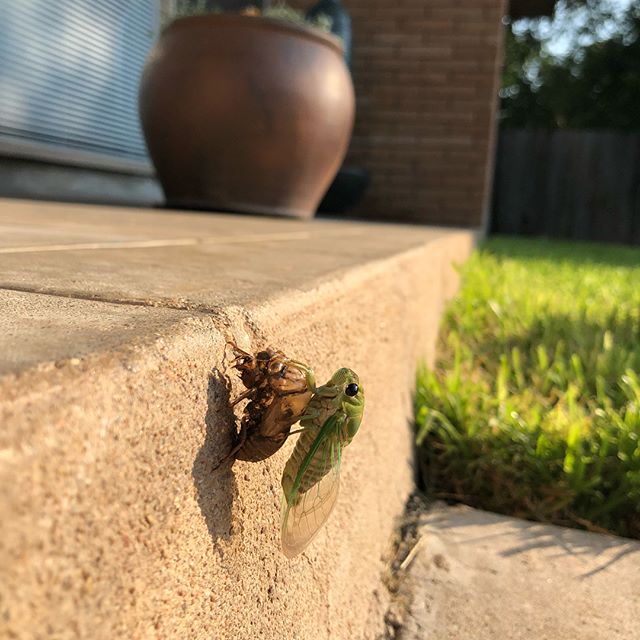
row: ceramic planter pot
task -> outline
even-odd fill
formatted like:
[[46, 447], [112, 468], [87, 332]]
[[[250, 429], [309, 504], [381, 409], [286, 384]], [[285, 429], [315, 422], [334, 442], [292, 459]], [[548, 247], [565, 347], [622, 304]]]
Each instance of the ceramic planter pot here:
[[140, 115], [148, 149], [169, 206], [311, 218], [344, 159], [352, 131], [355, 103], [352, 82], [343, 60], [339, 41], [327, 33], [274, 20], [233, 14], [195, 16], [178, 19], [163, 32], [147, 61], [142, 77], [139, 97]]

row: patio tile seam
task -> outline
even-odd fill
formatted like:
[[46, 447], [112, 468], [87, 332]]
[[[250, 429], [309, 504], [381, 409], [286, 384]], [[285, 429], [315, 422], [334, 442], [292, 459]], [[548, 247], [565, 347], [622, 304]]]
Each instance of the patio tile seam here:
[[[0, 281], [0, 290], [30, 294], [127, 306], [174, 310], [209, 316], [224, 315], [230, 308], [237, 309], [239, 305], [231, 300], [221, 304], [206, 302], [197, 302], [178, 297], [173, 298], [167, 297], [148, 298], [120, 295], [116, 292], [110, 293], [96, 293], [68, 290], [63, 287], [28, 285], [21, 285]], [[348, 269], [350, 276], [345, 280], [346, 272], [341, 269], [332, 270], [317, 277], [313, 277], [307, 282], [308, 288], [302, 292], [298, 287], [288, 288], [268, 296], [268, 301], [272, 304], [280, 304], [283, 300], [292, 298], [299, 301], [301, 293], [315, 295], [327, 286], [330, 291], [335, 285], [336, 279], [341, 280], [343, 285], [348, 281], [368, 280], [374, 272], [385, 269], [401, 260], [436, 246], [442, 246], [459, 234], [455, 233], [431, 239], [425, 242], [419, 242], [414, 246], [404, 247], [396, 252], [382, 257], [368, 258], [364, 264], [354, 264]]]
[[183, 303], [167, 299], [153, 300], [155, 301], [130, 298], [127, 299], [100, 295], [84, 294], [77, 292], [68, 292], [55, 289], [41, 289], [33, 287], [23, 287], [4, 284], [0, 283], [0, 290], [31, 294], [45, 296], [49, 296], [68, 299], [72, 299], [126, 306], [135, 306], [151, 308], [170, 309], [178, 311], [184, 311], [198, 313], [204, 313], [210, 315], [219, 311], [219, 308], [211, 305], [202, 305]]
[[354, 229], [326, 230], [317, 229], [313, 234], [309, 231], [297, 231], [273, 233], [246, 234], [241, 236], [227, 237], [212, 236], [165, 239], [131, 240], [104, 242], [83, 242], [0, 247], [0, 255], [24, 254], [33, 253], [109, 250], [166, 248], [171, 247], [208, 246], [218, 246], [252, 244], [259, 244], [265, 242], [296, 242], [313, 239], [311, 237], [328, 238], [339, 236], [357, 236], [361, 234], [360, 230]]
[[289, 232], [276, 234], [259, 234], [234, 238], [217, 238], [213, 237], [197, 238], [181, 238], [161, 240], [120, 241], [110, 242], [76, 243], [45, 245], [31, 245], [19, 247], [8, 247], [0, 248], [0, 255], [9, 254], [70, 251], [122, 249], [144, 249], [188, 246], [209, 245], [251, 244], [267, 241], [292, 241], [307, 240], [311, 235], [307, 232]]

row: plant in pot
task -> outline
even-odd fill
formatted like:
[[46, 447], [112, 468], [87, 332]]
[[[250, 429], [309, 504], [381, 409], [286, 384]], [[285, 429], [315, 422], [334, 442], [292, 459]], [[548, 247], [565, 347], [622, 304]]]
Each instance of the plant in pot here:
[[[311, 218], [344, 159], [352, 131], [355, 103], [350, 75], [344, 62], [341, 40], [318, 27], [328, 27], [322, 18], [308, 24], [302, 15], [285, 6], [265, 6], [246, 13], [213, 12], [198, 2], [195, 15], [178, 15], [163, 30], [145, 65], [140, 88], [140, 114], [148, 149], [169, 206]], [[194, 10], [194, 4], [186, 4], [187, 9]]]

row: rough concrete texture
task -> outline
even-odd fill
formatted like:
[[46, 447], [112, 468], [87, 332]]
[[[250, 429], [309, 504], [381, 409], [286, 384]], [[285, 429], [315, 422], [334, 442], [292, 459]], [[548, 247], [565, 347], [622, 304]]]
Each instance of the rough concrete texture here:
[[552, 640], [561, 638], [587, 640], [635, 640], [639, 637], [638, 616], [640, 609], [640, 543], [631, 540], [520, 520], [464, 507], [439, 507], [427, 514], [421, 526], [419, 543], [404, 586], [413, 599], [400, 640], [493, 640], [498, 638]]
[[181, 319], [189, 316], [186, 312], [159, 308], [151, 315], [144, 306], [139, 306], [90, 302], [67, 297], [40, 295], [19, 291], [0, 290], [0, 346], [0, 375], [19, 372], [44, 362], [63, 363], [65, 359], [83, 357], [95, 351], [97, 345], [103, 350], [117, 347], [167, 329]]
[[[318, 221], [305, 223], [257, 218], [149, 212], [0, 201], [2, 318], [0, 353], [0, 638], [373, 638], [381, 630], [388, 599], [380, 578], [394, 522], [412, 486], [410, 398], [417, 359], [431, 357], [443, 301], [457, 286], [452, 262], [462, 262], [473, 244], [470, 232]], [[344, 456], [342, 493], [327, 525], [306, 552], [290, 562], [279, 552], [280, 476], [293, 441], [265, 463], [218, 464], [230, 447], [234, 425], [228, 402], [239, 390], [225, 384], [225, 340], [232, 338], [248, 350], [270, 345], [313, 365], [321, 381], [339, 366], [351, 366], [359, 373], [368, 397], [363, 426]]]

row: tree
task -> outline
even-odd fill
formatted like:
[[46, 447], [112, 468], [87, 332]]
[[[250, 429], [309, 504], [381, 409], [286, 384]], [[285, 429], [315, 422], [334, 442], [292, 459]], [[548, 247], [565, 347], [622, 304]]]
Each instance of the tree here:
[[[554, 21], [516, 22], [507, 26], [505, 58], [501, 96], [501, 117], [503, 126], [512, 127], [535, 126], [553, 128], [595, 128], [640, 129], [640, 6], [633, 4], [617, 17], [610, 4], [591, 0], [566, 0], [560, 3]], [[554, 53], [549, 44], [562, 37], [569, 51], [561, 55]]]

